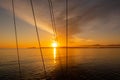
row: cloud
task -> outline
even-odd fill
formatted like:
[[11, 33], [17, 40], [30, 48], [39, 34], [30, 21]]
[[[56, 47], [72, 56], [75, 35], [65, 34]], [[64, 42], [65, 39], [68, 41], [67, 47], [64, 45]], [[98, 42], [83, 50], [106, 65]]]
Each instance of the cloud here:
[[[87, 30], [86, 29], [86, 28], [90, 30], [93, 29], [93, 30], [98, 29], [102, 28], [101, 27], [106, 29], [107, 30], [111, 28], [109, 27], [116, 27], [120, 26], [120, 22], [119, 24], [120, 18], [120, 1], [118, 0], [69, 0], [69, 33], [70, 31], [69, 36], [77, 35], [75, 34], [81, 33]], [[62, 31], [63, 31], [63, 27], [66, 27], [60, 24], [65, 23], [65, 11], [64, 7], [62, 11], [60, 11], [59, 16], [58, 14], [56, 18], [58, 21], [58, 23], [61, 29], [58, 29]], [[59, 6], [62, 6], [63, 2], [64, 4], [65, 2], [64, 0], [60, 0], [58, 3], [57, 0], [56, 1], [56, 6], [54, 6], [58, 9], [56, 10], [59, 10]]]
[[[79, 34], [87, 31], [99, 29], [106, 29], [106, 31], [111, 28], [114, 27], [119, 27], [120, 25], [119, 20], [120, 22], [120, 0], [69, 0], [69, 36], [70, 38], [77, 34]], [[51, 26], [50, 17], [49, 11], [48, 4], [47, 0], [32, 0], [34, 1], [34, 5], [36, 13], [38, 23], [38, 27], [42, 30], [49, 32], [49, 33], [53, 33]], [[55, 17], [57, 29], [58, 34], [62, 34], [62, 36], [65, 36], [65, 0], [51, 0], [53, 1], [53, 5]], [[16, 16], [21, 19], [29, 23], [29, 24], [34, 25], [31, 9], [29, 2], [29, 0], [15, 0], [16, 5], [15, 6]], [[11, 12], [13, 12], [5, 5], [9, 4], [5, 1], [7, 0], [3, 0], [0, 4], [2, 8], [3, 8]]]
[[[32, 12], [29, 0], [23, 0], [25, 1], [21, 0], [14, 0], [15, 10], [16, 17], [34, 26], [36, 24], [34, 24]], [[46, 12], [45, 14], [45, 10], [41, 7], [44, 7], [44, 5], [39, 6], [40, 7], [43, 9], [41, 11], [41, 8], [39, 12], [37, 12], [36, 8], [37, 10], [39, 4], [36, 2], [34, 4], [34, 5], [37, 21], [37, 26], [40, 27], [38, 28], [42, 30], [50, 33], [53, 34], [53, 31], [50, 25], [49, 19], [47, 18], [50, 18], [46, 16], [47, 14]], [[12, 6], [10, 0], [9, 1], [7, 0], [2, 0], [0, 4], [0, 7], [6, 10], [12, 15]], [[41, 13], [39, 14], [41, 16], [38, 16], [38, 14], [36, 13]], [[44, 16], [43, 14], [44, 13]]]

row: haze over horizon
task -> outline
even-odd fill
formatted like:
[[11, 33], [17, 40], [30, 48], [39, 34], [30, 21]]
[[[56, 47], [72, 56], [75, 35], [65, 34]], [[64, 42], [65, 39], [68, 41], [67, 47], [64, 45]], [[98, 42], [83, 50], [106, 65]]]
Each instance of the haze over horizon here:
[[[119, 45], [120, 43], [120, 35], [119, 37], [120, 31], [120, 1], [118, 0], [69, 0], [69, 46], [91, 45], [99, 44], [102, 45]], [[20, 48], [33, 47], [38, 47], [38, 45], [34, 24], [33, 19], [32, 12], [29, 0], [14, 0], [17, 28], [18, 39], [19, 45]], [[0, 48], [15, 48], [15, 37], [14, 33], [13, 16], [12, 9], [11, 0], [0, 0]], [[47, 0], [33, 0], [33, 5], [35, 10], [35, 14], [37, 18], [37, 26], [39, 29], [39, 33], [42, 47], [50, 47], [52, 42], [53, 42], [53, 36], [54, 34], [51, 25], [50, 17], [49, 8]], [[66, 35], [65, 20], [65, 0], [52, 0], [53, 4], [54, 12], [56, 23], [56, 28], [58, 40], [58, 46], [65, 46], [66, 38], [65, 33]]]

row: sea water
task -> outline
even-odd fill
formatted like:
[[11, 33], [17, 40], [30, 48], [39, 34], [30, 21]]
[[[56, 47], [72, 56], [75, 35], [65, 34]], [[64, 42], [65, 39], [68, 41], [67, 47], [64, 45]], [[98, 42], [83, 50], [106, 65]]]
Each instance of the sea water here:
[[[0, 80], [18, 80], [20, 75], [21, 75], [22, 79], [25, 80], [37, 80], [41, 79], [44, 74], [43, 64], [44, 62], [45, 63], [45, 69], [47, 73], [47, 75], [50, 75], [56, 71], [54, 70], [60, 69], [60, 70], [65, 68], [66, 64], [66, 48], [42, 48], [43, 60], [45, 61], [43, 62], [42, 60], [41, 54], [39, 49], [19, 49], [20, 64], [20, 68], [21, 74], [19, 74], [18, 56], [17, 55], [16, 49], [0, 49]], [[83, 80], [92, 80], [97, 79], [101, 80], [102, 79], [107, 80], [112, 78], [115, 80], [119, 80], [120, 78], [120, 48], [69, 48], [68, 51], [68, 56], [67, 63], [68, 69], [71, 68], [70, 70], [74, 70], [71, 73], [75, 74], [75, 78], [79, 80], [77, 77], [81, 78], [81, 74]], [[55, 76], [55, 75], [56, 74], [52, 75]], [[110, 77], [107, 77], [108, 76]]]

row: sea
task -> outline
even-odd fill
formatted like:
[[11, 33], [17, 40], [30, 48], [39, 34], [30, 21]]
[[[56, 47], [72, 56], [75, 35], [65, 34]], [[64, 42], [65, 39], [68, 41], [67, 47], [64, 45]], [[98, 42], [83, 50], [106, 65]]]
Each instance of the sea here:
[[19, 61], [16, 49], [0, 49], [0, 80], [120, 80], [120, 48], [68, 48], [68, 51], [66, 55], [66, 48], [41, 48], [42, 52], [41, 54], [40, 49], [32, 48], [27, 48], [25, 49], [19, 49]]

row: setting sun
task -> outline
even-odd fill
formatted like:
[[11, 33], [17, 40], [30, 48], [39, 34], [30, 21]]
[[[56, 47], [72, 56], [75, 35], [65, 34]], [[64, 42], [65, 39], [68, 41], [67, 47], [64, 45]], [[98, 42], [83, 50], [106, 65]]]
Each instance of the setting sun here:
[[52, 47], [57, 47], [58, 46], [57, 42], [53, 42], [52, 45]]

